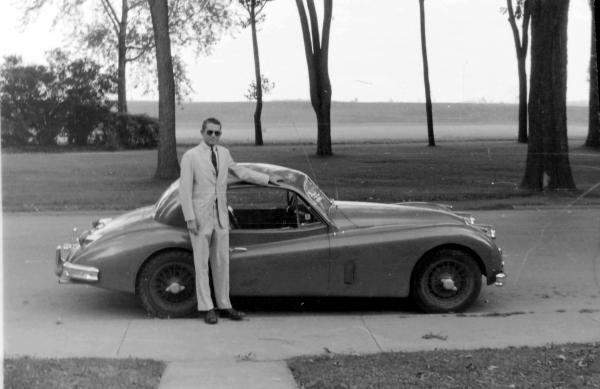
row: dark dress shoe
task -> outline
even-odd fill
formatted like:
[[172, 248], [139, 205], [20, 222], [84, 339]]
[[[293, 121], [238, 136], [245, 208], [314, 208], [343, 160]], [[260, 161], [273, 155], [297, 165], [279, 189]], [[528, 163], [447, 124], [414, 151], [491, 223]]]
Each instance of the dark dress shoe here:
[[204, 317], [205, 322], [208, 324], [217, 324], [218, 320], [217, 314], [216, 313], [214, 309], [210, 309], [212, 310], [207, 311]]
[[220, 316], [225, 318], [229, 318], [230, 320], [239, 321], [243, 320], [244, 316], [244, 314], [243, 313], [232, 308], [228, 309], [220, 310]]

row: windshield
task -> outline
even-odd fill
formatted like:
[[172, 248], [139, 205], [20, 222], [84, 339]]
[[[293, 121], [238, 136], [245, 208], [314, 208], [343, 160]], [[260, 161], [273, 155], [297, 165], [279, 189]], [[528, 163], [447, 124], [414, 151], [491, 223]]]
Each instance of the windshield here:
[[327, 214], [332, 204], [332, 202], [310, 178], [306, 176], [303, 187], [304, 191], [308, 197], [312, 200]]

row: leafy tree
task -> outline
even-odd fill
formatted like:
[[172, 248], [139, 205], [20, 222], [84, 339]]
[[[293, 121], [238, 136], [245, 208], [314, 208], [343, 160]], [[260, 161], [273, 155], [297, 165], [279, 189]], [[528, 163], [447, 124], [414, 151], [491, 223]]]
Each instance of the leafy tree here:
[[[528, 139], [527, 128], [527, 81], [526, 62], [529, 40], [529, 27], [530, 19], [529, 0], [516, 0], [516, 9], [513, 5], [513, 0], [506, 0], [508, 6], [503, 11], [508, 13], [508, 19], [513, 35], [517, 58], [519, 85], [518, 143], [527, 143]], [[517, 24], [517, 19], [522, 19], [521, 29], [520, 33]]]
[[177, 158], [175, 131], [175, 87], [173, 67], [171, 52], [171, 42], [169, 32], [169, 10], [167, 0], [147, 0], [151, 11], [156, 51], [156, 56], [159, 98], [159, 134], [157, 167], [155, 177], [161, 179], [172, 179], [179, 176], [179, 166]]
[[104, 17], [90, 25], [82, 26], [88, 30], [79, 35], [88, 47], [101, 53], [103, 58], [114, 58], [114, 51], [116, 47], [118, 86], [118, 112], [127, 113], [127, 105], [126, 70], [127, 64], [145, 55], [150, 49], [152, 44], [147, 23], [142, 23], [144, 0], [122, 0], [119, 15], [117, 5], [109, 0], [100, 0]]
[[2, 145], [25, 145], [30, 143], [45, 144], [52, 143], [61, 130], [61, 120], [56, 114], [60, 102], [52, 86], [55, 81], [55, 75], [44, 65], [24, 65], [21, 58], [16, 56], [5, 57], [0, 72], [0, 90], [2, 125]]
[[24, 65], [19, 57], [7, 57], [0, 70], [0, 76], [2, 80], [0, 89], [2, 105], [2, 144], [23, 145], [32, 143], [43, 146], [55, 145], [57, 135], [63, 133], [67, 135], [71, 143], [86, 144], [87, 136], [102, 119], [102, 114], [108, 112], [109, 102], [106, 95], [114, 91], [114, 79], [109, 75], [102, 73], [99, 65], [89, 60], [68, 61], [66, 54], [60, 51], [54, 51], [48, 54], [49, 66], [33, 65]]
[[529, 139], [525, 173], [521, 184], [523, 188], [540, 191], [546, 186], [549, 190], [575, 188], [569, 163], [566, 112], [567, 46], [568, 0], [528, 0], [530, 8], [532, 33], [530, 91], [529, 102]]
[[252, 34], [253, 53], [255, 68], [254, 97], [255, 95], [256, 105], [254, 116], [255, 136], [255, 145], [263, 145], [261, 117], [263, 102], [263, 86], [262, 75], [260, 69], [260, 61], [259, 57], [257, 33], [256, 25], [264, 20], [264, 14], [261, 15], [265, 5], [271, 0], [238, 0], [240, 3], [248, 13], [248, 19], [243, 22], [243, 26], [250, 26]]
[[56, 76], [57, 93], [61, 98], [61, 108], [64, 113], [64, 131], [68, 135], [69, 143], [83, 146], [87, 145], [88, 136], [94, 129], [107, 115], [111, 104], [107, 95], [115, 91], [115, 81], [112, 75], [101, 73], [101, 66], [91, 60], [78, 59], [73, 61], [69, 61], [67, 54], [59, 50], [51, 51], [48, 59], [50, 69]]
[[331, 121], [330, 116], [332, 91], [328, 68], [329, 39], [332, 13], [332, 0], [323, 0], [324, 10], [322, 32], [322, 38], [319, 37], [319, 27], [314, 0], [306, 0], [309, 18], [307, 16], [303, 0], [296, 0], [300, 20], [308, 70], [311, 103], [316, 115], [318, 124], [317, 155], [322, 156], [333, 155], [331, 141]]
[[95, 56], [112, 63], [116, 57], [118, 112], [127, 113], [126, 73], [126, 67], [128, 63], [141, 57], [150, 49], [151, 37], [148, 33], [149, 27], [144, 21], [144, 13], [142, 8], [145, 4], [143, 0], [123, 0], [118, 4], [110, 0], [101, 0], [92, 4], [94, 14], [100, 15], [89, 24], [82, 23], [85, 19], [83, 10], [91, 8], [89, 2], [84, 1], [60, 0], [25, 0], [25, 25], [37, 13], [47, 6], [57, 9], [54, 23], [70, 23], [73, 28], [72, 36], [74, 41], [92, 50]]
[[426, 109], [428, 132], [428, 142], [429, 146], [435, 146], [432, 111], [432, 106], [430, 88], [429, 73], [426, 43], [425, 24], [425, 19], [424, 0], [419, 0], [420, 12], [420, 23], [421, 41], [423, 64], [424, 83], [426, 99]]
[[262, 85], [261, 88], [257, 88], [256, 80], [252, 80], [249, 85], [247, 92], [244, 96], [250, 101], [256, 101], [258, 98], [258, 94], [260, 90], [264, 96], [267, 94], [275, 87], [275, 83], [270, 81], [264, 74], [261, 74], [261, 81]]
[[[82, 10], [89, 4], [89, 0], [28, 0], [26, 15], [41, 8], [48, 3], [59, 4], [56, 21], [68, 20], [75, 21], [74, 35], [83, 37], [83, 42], [108, 61], [118, 57], [120, 80], [124, 83], [124, 65], [129, 60], [139, 60], [142, 64], [149, 65], [154, 58], [151, 53], [156, 52], [156, 57], [159, 98], [159, 118], [160, 126], [156, 177], [168, 179], [177, 177], [179, 173], [176, 151], [175, 134], [175, 97], [185, 95], [190, 89], [183, 62], [176, 52], [190, 47], [195, 48], [196, 54], [205, 53], [219, 40], [222, 31], [232, 24], [229, 8], [230, 1], [207, 0], [121, 0], [118, 8], [119, 0], [101, 0], [101, 12], [95, 12], [108, 20], [99, 19], [97, 24], [86, 26], [86, 34], [79, 34]], [[124, 98], [124, 84], [119, 97]], [[116, 10], [121, 8], [121, 17], [117, 16]], [[126, 102], [121, 102], [120, 107], [126, 107]], [[128, 12], [135, 8], [136, 13]], [[123, 58], [129, 52], [130, 56]]]
[[599, 104], [598, 81], [598, 77], [596, 35], [595, 0], [589, 0], [589, 4], [591, 9], [591, 48], [589, 69], [590, 75], [589, 98], [588, 134], [586, 139], [585, 146], [595, 148], [600, 148], [600, 113]]
[[[138, 78], [139, 84], [149, 86], [147, 69], [151, 68], [154, 62], [154, 52], [155, 46], [150, 11], [146, 0], [101, 0], [97, 1], [85, 0], [25, 0], [25, 23], [29, 21], [31, 17], [45, 7], [56, 9], [55, 23], [68, 24], [73, 27], [73, 41], [88, 49], [90, 54], [108, 64], [114, 65], [115, 58], [118, 77], [118, 112], [127, 112], [126, 74], [127, 64], [135, 62], [139, 64], [142, 77]], [[173, 54], [174, 73], [176, 84], [176, 92], [178, 97], [184, 96], [192, 90], [181, 57], [177, 51], [186, 49], [190, 47], [194, 48], [197, 54], [207, 53], [218, 40], [222, 32], [231, 26], [232, 22], [227, 1], [209, 0], [169, 0], [169, 30], [171, 41], [176, 50]], [[85, 23], [85, 13], [91, 11], [96, 16], [91, 23]]]

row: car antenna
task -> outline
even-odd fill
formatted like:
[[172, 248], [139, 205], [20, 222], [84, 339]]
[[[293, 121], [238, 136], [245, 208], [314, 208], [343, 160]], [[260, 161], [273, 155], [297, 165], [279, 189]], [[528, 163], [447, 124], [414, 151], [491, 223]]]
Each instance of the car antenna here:
[[303, 152], [305, 158], [310, 169], [313, 178], [316, 184], [318, 185], [318, 180], [316, 174], [310, 161], [308, 155], [304, 146], [301, 140], [300, 135], [294, 120], [292, 118], [291, 122], [295, 130], [297, 136], [298, 142]]
[[334, 176], [335, 195], [335, 199], [339, 199], [339, 194], [338, 189], [337, 180]]

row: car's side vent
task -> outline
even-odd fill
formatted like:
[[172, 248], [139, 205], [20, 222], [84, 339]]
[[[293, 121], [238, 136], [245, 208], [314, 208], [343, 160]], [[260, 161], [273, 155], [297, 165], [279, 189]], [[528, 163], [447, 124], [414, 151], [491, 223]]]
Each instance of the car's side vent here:
[[355, 266], [356, 268], [354, 261], [346, 261], [344, 265], [344, 283], [347, 284], [353, 284], [355, 281]]

